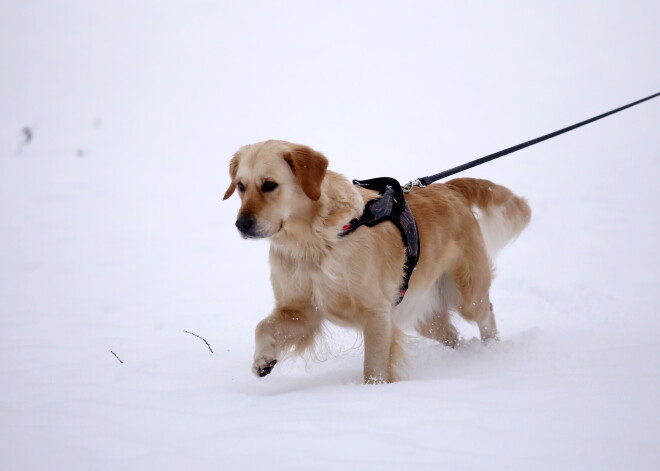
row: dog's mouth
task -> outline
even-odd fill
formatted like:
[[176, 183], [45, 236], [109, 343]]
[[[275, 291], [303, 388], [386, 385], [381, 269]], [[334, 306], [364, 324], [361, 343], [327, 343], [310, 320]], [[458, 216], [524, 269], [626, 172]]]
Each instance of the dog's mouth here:
[[282, 220], [277, 230], [271, 233], [264, 233], [258, 229], [259, 228], [254, 226], [247, 228], [238, 228], [242, 238], [245, 239], [259, 239], [268, 238], [273, 236], [279, 233], [283, 228], [284, 224]]
[[245, 232], [239, 231], [243, 239], [259, 239], [264, 238], [263, 236], [251, 233], [247, 233]]

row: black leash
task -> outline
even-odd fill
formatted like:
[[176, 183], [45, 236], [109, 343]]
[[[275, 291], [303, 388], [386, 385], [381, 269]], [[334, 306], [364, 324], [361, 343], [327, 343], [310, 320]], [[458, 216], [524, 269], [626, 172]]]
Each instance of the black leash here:
[[629, 104], [559, 130], [537, 138], [500, 151], [480, 158], [434, 175], [418, 178], [402, 186], [404, 192], [409, 192], [414, 186], [423, 187], [444, 178], [490, 161], [525, 148], [557, 136], [585, 125], [601, 119], [651, 99], [660, 96], [660, 92]]

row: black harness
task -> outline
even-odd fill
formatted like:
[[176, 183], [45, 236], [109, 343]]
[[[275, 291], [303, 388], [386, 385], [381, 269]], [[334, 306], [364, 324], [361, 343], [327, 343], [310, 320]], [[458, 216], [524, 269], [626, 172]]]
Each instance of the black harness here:
[[385, 221], [390, 221], [399, 229], [406, 252], [406, 261], [404, 267], [404, 276], [400, 288], [399, 295], [396, 300], [396, 305], [401, 302], [408, 288], [409, 282], [419, 258], [420, 247], [418, 230], [412, 212], [405, 200], [402, 188], [397, 180], [387, 177], [365, 180], [353, 180], [353, 184], [358, 185], [366, 189], [378, 191], [381, 196], [369, 201], [366, 205], [363, 213], [359, 218], [351, 220], [349, 224], [344, 226], [340, 236], [345, 236], [363, 225], [370, 227], [374, 226]]

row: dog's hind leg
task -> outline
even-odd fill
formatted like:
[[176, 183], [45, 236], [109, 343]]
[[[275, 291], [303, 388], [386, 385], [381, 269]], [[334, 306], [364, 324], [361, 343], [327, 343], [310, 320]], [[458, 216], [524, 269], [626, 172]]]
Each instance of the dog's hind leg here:
[[489, 307], [487, 315], [479, 321], [477, 321], [480, 332], [481, 338], [484, 341], [495, 340], [499, 340], [492, 304], [493, 303], [489, 303]]
[[452, 348], [457, 347], [459, 336], [457, 331], [451, 320], [449, 311], [434, 313], [434, 314], [417, 325], [416, 328], [417, 332], [423, 336], [437, 341], [442, 344]]
[[258, 324], [255, 331], [255, 351], [253, 367], [253, 372], [260, 377], [268, 375], [283, 355], [291, 351], [301, 353], [312, 345], [321, 325], [321, 318], [312, 306], [297, 306], [292, 308], [284, 307], [278, 307], [267, 317]]
[[458, 345], [459, 340], [459, 336], [457, 331], [451, 320], [450, 309], [455, 310], [459, 308], [458, 301], [460, 296], [453, 281], [447, 276], [443, 276], [438, 282], [436, 298], [433, 304], [433, 309], [432, 314], [428, 315], [417, 324], [416, 329], [419, 334], [425, 337], [435, 340], [444, 345], [454, 348]]
[[482, 341], [495, 340], [499, 339], [494, 315], [489, 298], [489, 289], [492, 276], [489, 261], [483, 263], [470, 265], [466, 263], [458, 267], [454, 270], [453, 277], [461, 297], [459, 312], [464, 319], [477, 323]]

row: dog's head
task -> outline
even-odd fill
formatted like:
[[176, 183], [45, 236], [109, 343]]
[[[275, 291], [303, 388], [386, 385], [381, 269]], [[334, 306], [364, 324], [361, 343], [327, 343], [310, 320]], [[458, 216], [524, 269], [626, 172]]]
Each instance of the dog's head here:
[[306, 146], [271, 140], [243, 147], [239, 149], [230, 161], [229, 172], [232, 179], [223, 199], [227, 199], [237, 190], [242, 202], [236, 222], [236, 226], [244, 238], [263, 238], [270, 237], [280, 232], [290, 219], [306, 217], [321, 197], [321, 185], [326, 173], [328, 161], [322, 154]]

